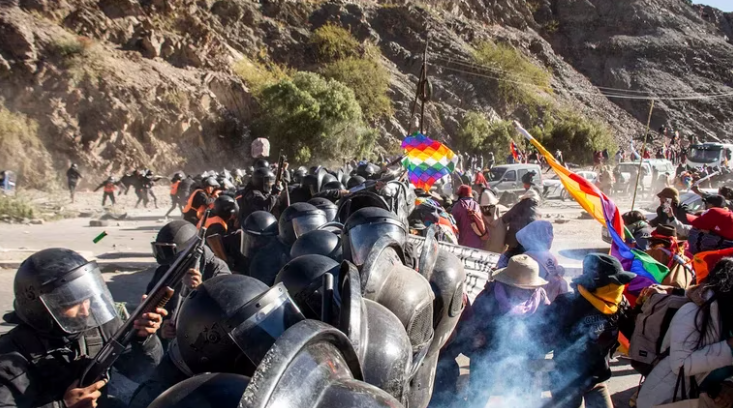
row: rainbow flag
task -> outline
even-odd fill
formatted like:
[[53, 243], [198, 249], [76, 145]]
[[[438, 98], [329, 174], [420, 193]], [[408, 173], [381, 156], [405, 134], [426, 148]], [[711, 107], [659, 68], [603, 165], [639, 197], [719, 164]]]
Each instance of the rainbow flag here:
[[623, 238], [625, 230], [620, 213], [614, 202], [598, 189], [594, 184], [574, 173], [556, 161], [552, 155], [515, 120], [515, 127], [545, 158], [547, 162], [555, 172], [570, 195], [592, 216], [607, 228], [613, 240], [612, 249], [612, 254], [620, 260], [625, 269], [651, 281], [655, 283], [661, 283], [668, 273], [669, 269], [644, 252], [636, 249], [629, 248]]
[[429, 191], [433, 184], [442, 178], [452, 173], [455, 169], [458, 158], [453, 151], [441, 143], [433, 140], [422, 134], [417, 132], [412, 135], [405, 138], [402, 143], [402, 147], [406, 154], [402, 164], [407, 169], [409, 178], [414, 187]]

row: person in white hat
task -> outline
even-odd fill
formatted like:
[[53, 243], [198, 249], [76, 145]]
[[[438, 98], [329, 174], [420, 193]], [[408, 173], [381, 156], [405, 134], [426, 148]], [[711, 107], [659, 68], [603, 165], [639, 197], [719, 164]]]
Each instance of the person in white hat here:
[[[495, 386], [501, 381], [503, 394], [516, 395], [531, 393], [530, 381], [535, 377], [528, 367], [530, 360], [536, 360], [544, 356], [543, 345], [535, 340], [540, 336], [539, 330], [544, 311], [550, 303], [543, 287], [549, 282], [542, 278], [539, 264], [529, 256], [522, 254], [511, 258], [506, 268], [500, 269], [494, 272], [493, 279], [478, 296], [473, 306], [473, 315], [466, 325], [467, 334], [471, 335], [473, 339], [470, 352], [469, 406], [484, 407], [489, 399]], [[532, 397], [539, 398], [541, 393], [537, 391]], [[513, 376], [506, 376], [506, 372], [512, 372]]]

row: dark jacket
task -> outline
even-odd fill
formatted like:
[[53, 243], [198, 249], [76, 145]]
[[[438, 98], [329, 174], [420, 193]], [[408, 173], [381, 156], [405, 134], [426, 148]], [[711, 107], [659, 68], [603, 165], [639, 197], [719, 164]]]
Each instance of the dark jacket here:
[[169, 353], [166, 353], [161, 362], [155, 369], [152, 375], [138, 386], [131, 398], [128, 408], [146, 408], [161, 394], [173, 386], [189, 378], [187, 374], [181, 371], [173, 362]]
[[[79, 358], [84, 355], [94, 356], [101, 348], [104, 338], [110, 338], [123, 322], [116, 318], [101, 327], [87, 331], [79, 340], [74, 340], [43, 337], [30, 327], [24, 324], [20, 324], [0, 338], [0, 407], [27, 407], [64, 408], [63, 397], [67, 389], [82, 373], [87, 361]], [[146, 339], [134, 340], [122, 354], [113, 366], [134, 381], [144, 381], [160, 362], [164, 351], [157, 336], [150, 336]], [[103, 408], [106, 398], [105, 387], [99, 402]]]
[[177, 194], [178, 199], [181, 203], [185, 204], [186, 201], [190, 196], [193, 190], [193, 187], [195, 183], [195, 180], [189, 176], [188, 176], [181, 181], [178, 187]]
[[75, 169], [71, 168], [69, 168], [66, 173], [67, 179], [69, 183], [71, 183], [76, 184], [82, 177], [79, 171]]
[[617, 347], [620, 314], [604, 315], [576, 291], [559, 295], [546, 311], [545, 326], [543, 332], [544, 340], [547, 346], [546, 351], [554, 350], [555, 370], [551, 373], [552, 395], [564, 396], [568, 393], [584, 391], [611, 378], [611, 371], [609, 363], [610, 355]]
[[[664, 224], [673, 224], [672, 220], [667, 213], [664, 212], [663, 206], [660, 205], [656, 211], [657, 217], [649, 223], [651, 227], [655, 228], [659, 225]], [[690, 212], [688, 207], [684, 204], [679, 203], [673, 206], [674, 217], [682, 223], [689, 225], [689, 222], [686, 215]]]
[[521, 200], [501, 217], [502, 221], [508, 226], [508, 230], [505, 241], [507, 245], [511, 248], [517, 245], [516, 237], [516, 233], [530, 223], [539, 219], [538, 206], [539, 208], [539, 202], [531, 198], [527, 198]]
[[642, 251], [646, 251], [648, 248], [648, 241], [651, 235], [653, 228], [647, 222], [643, 221], [638, 222], [627, 225], [629, 230], [633, 236], [636, 243], [636, 248]]
[[[206, 246], [204, 246], [204, 254], [205, 262], [204, 269], [202, 272], [202, 280], [205, 281], [216, 276], [231, 274], [229, 267], [226, 263], [214, 255], [214, 253]], [[154, 275], [148, 284], [146, 289], [146, 293], [150, 292], [167, 271], [169, 267], [168, 265], [160, 265], [155, 271]], [[172, 316], [175, 309], [178, 304], [178, 300], [180, 296], [181, 285], [180, 283], [173, 288], [175, 292], [173, 296], [164, 308], [169, 312], [168, 318]]]
[[245, 220], [248, 215], [256, 211], [261, 211], [272, 212], [272, 210], [275, 206], [278, 199], [278, 195], [272, 194], [266, 194], [263, 192], [254, 188], [253, 184], [248, 184], [244, 189], [241, 195], [241, 200], [239, 204], [240, 208], [240, 220]]

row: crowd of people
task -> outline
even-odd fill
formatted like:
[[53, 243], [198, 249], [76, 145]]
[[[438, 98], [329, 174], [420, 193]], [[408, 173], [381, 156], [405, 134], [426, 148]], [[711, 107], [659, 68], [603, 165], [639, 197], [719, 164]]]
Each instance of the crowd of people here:
[[[309, 407], [359, 406], [370, 407], [484, 407], [495, 394], [517, 407], [613, 407], [605, 382], [611, 378], [611, 359], [620, 346], [645, 379], [630, 403], [641, 408], [650, 408], [682, 399], [693, 399], [704, 407], [730, 407], [733, 400], [733, 301], [733, 259], [722, 257], [702, 276], [689, 267], [695, 253], [733, 248], [733, 216], [729, 186], [703, 198], [705, 210], [694, 215], [680, 200], [676, 187], [659, 189], [657, 218], [648, 221], [640, 211], [625, 212], [626, 243], [669, 270], [661, 283], [630, 272], [612, 255], [590, 254], [583, 261], [581, 274], [570, 281], [552, 251], [555, 230], [539, 213], [541, 198], [531, 171], [521, 179], [525, 192], [506, 212], [480, 170], [471, 179], [455, 176], [450, 197], [408, 186], [399, 167], [355, 161], [337, 169], [279, 166], [259, 157], [250, 169], [172, 175], [168, 216], [180, 209], [181, 218], [161, 227], [151, 248], [159, 265], [145, 291], [149, 294], [197, 238], [206, 243], [195, 267], [187, 271], [168, 302], [134, 319], [131, 342], [121, 349], [111, 375], [90, 385], [78, 383], [85, 368], [130, 315], [115, 304], [95, 263], [70, 250], [57, 248], [38, 251], [23, 262], [16, 273], [14, 310], [4, 320], [17, 326], [0, 339], [0, 406], [35, 407], [255, 407], [276, 406]], [[467, 295], [465, 267], [455, 253], [467, 249], [501, 254], [483, 289], [472, 301]], [[151, 171], [137, 171], [102, 182], [103, 203], [133, 186], [139, 204], [147, 205], [157, 178]], [[140, 384], [129, 399], [118, 398], [111, 386], [120, 374]], [[461, 390], [456, 359], [461, 354], [471, 359], [468, 385]], [[74, 165], [68, 172], [71, 195], [82, 175]], [[658, 357], [647, 361], [637, 352], [646, 340], [655, 345], [644, 354]], [[482, 169], [488, 163], [473, 157], [467, 169]], [[542, 392], [549, 387], [551, 398], [542, 400]]]

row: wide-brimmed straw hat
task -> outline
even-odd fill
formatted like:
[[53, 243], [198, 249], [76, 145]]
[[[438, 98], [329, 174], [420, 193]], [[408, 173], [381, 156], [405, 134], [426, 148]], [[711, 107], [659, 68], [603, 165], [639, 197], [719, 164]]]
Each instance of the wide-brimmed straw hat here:
[[540, 277], [540, 266], [534, 259], [527, 255], [516, 255], [510, 259], [506, 268], [500, 269], [493, 273], [493, 279], [498, 282], [523, 289], [535, 289], [550, 283]]

